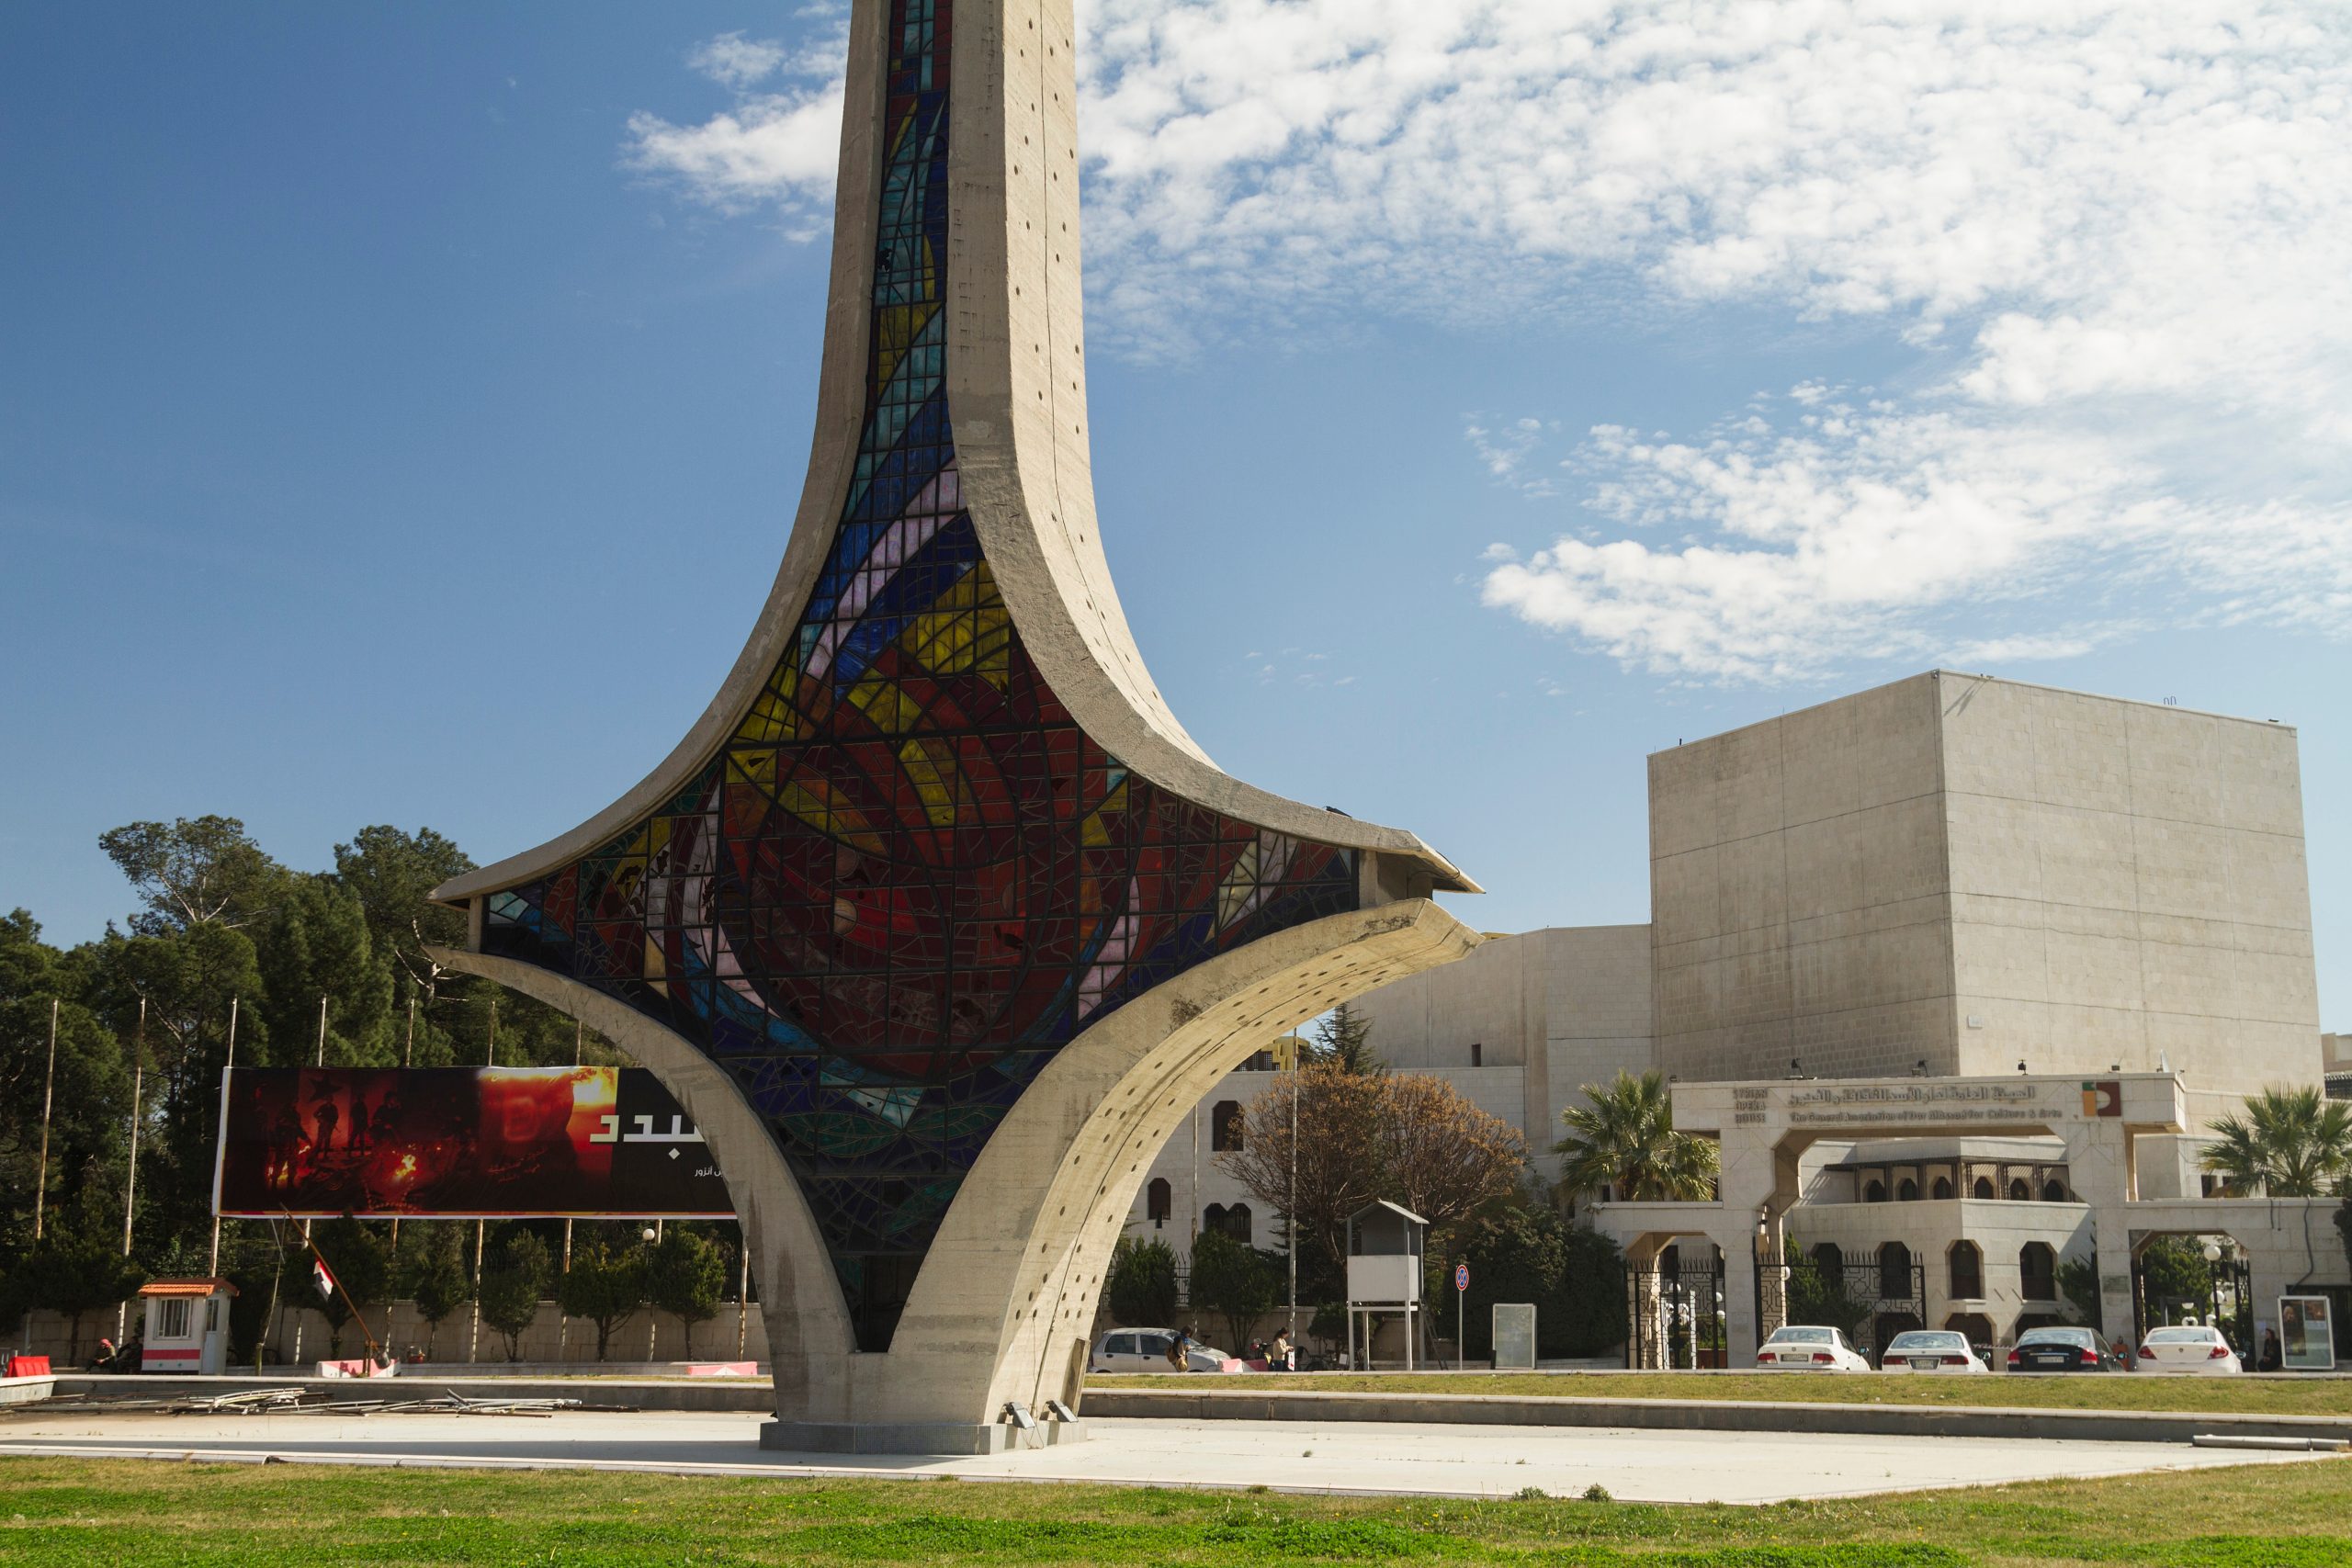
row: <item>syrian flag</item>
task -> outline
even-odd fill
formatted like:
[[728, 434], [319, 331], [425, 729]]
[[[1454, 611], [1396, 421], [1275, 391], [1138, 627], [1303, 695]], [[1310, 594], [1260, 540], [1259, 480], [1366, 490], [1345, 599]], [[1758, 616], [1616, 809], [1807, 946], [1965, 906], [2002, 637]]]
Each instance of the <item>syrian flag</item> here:
[[332, 1298], [339, 1283], [335, 1279], [321, 1256], [314, 1250], [313, 1255], [312, 1283], [322, 1298]]

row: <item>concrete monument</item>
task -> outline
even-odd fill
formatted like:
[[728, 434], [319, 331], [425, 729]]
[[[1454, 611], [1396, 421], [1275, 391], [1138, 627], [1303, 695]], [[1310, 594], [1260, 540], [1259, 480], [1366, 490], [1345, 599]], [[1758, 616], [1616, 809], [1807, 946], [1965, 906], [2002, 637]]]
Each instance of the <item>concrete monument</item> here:
[[1073, 31], [1069, 0], [858, 0], [853, 17], [831, 290], [814, 448], [798, 513], [767, 605], [718, 696], [665, 761], [608, 809], [552, 841], [436, 890], [472, 918], [468, 949], [441, 958], [580, 1015], [659, 1074], [709, 1139], [740, 1211], [775, 1363], [777, 1447], [964, 1451], [1077, 1436], [1048, 1404], [1076, 1404], [1103, 1269], [1151, 1156], [1210, 1084], [1271, 1041], [1350, 995], [1464, 954], [1476, 939], [1429, 899], [1475, 886], [1418, 838], [1260, 792], [1222, 773], [1171, 715], [1144, 668], [1110, 581], [1091, 498], [1081, 321]]

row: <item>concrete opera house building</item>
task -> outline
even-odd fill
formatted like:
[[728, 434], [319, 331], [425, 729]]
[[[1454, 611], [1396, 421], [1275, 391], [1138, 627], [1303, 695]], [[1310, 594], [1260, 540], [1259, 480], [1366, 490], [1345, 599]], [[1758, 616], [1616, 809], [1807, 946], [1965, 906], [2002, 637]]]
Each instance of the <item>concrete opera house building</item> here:
[[[1546, 929], [1487, 941], [1464, 960], [1366, 993], [1375, 1051], [1395, 1068], [1437, 1074], [1525, 1133], [1540, 1172], [1555, 1175], [1560, 1113], [1587, 1085], [1656, 1068], [1673, 1080], [1678, 1126], [1724, 1138], [1722, 1194], [1715, 1203], [1587, 1203], [1639, 1273], [1706, 1257], [1733, 1366], [1781, 1316], [1779, 1260], [1837, 1253], [1884, 1264], [1879, 1323], [1962, 1326], [1989, 1344], [2071, 1314], [2056, 1279], [2068, 1259], [2096, 1258], [2106, 1332], [2133, 1333], [2135, 1253], [2157, 1235], [2218, 1241], [2253, 1318], [2269, 1319], [2282, 1292], [2335, 1294], [2343, 1319], [2346, 1260], [2324, 1204], [2227, 1198], [2199, 1168], [2200, 1133], [2263, 1087], [2319, 1085], [2328, 1069], [2318, 1017], [2296, 735], [2290, 727], [1936, 671], [1650, 756], [1652, 920], [1645, 925]], [[1277, 1243], [1213, 1156], [1235, 1134], [1233, 1111], [1272, 1080], [1234, 1073], [1162, 1152], [1131, 1216], [1134, 1235], [1158, 1230], [1179, 1248], [1201, 1224]], [[1636, 1359], [1669, 1355], [1636, 1332]]]

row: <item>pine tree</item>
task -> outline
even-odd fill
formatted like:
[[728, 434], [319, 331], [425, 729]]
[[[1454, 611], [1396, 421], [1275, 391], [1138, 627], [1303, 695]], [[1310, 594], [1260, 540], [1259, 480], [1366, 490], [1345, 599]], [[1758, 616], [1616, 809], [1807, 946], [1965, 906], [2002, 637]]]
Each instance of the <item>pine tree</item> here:
[[1316, 1059], [1356, 1077], [1377, 1077], [1387, 1069], [1369, 1045], [1372, 1024], [1348, 1003], [1342, 1002], [1315, 1026]]

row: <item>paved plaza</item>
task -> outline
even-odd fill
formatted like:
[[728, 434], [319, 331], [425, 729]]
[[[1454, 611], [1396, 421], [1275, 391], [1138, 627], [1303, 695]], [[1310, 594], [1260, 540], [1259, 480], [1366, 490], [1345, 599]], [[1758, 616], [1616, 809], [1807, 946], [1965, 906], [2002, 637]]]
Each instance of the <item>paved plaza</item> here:
[[562, 1414], [550, 1417], [287, 1414], [234, 1418], [56, 1412], [11, 1419], [0, 1431], [0, 1453], [298, 1461], [448, 1467], [561, 1468], [752, 1476], [846, 1476], [1044, 1481], [1491, 1497], [1535, 1487], [1555, 1495], [1577, 1495], [1596, 1483], [1619, 1500], [1737, 1504], [2307, 1460], [2304, 1454], [2211, 1450], [2175, 1445], [2066, 1440], [1705, 1433], [1421, 1425], [1091, 1420], [1088, 1443], [1002, 1455], [936, 1459], [763, 1453], [756, 1446], [761, 1416], [704, 1413]]

